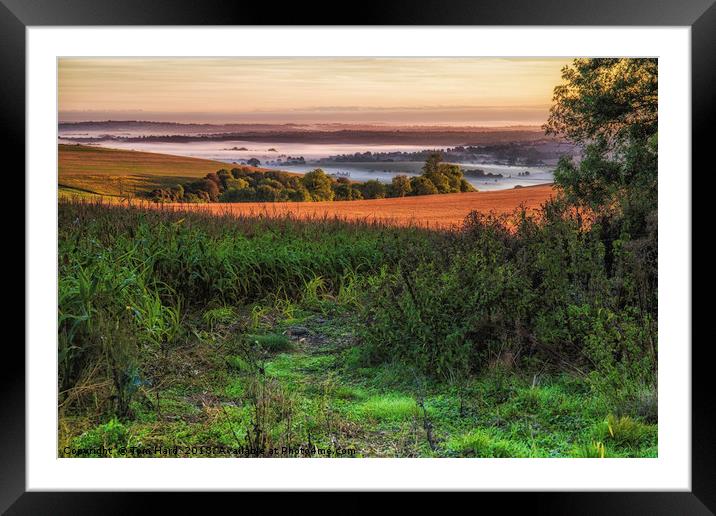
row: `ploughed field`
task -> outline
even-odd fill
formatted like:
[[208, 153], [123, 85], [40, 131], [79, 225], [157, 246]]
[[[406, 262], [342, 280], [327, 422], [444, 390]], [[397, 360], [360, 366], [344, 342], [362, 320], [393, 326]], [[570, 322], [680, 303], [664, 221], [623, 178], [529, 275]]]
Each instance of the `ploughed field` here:
[[553, 195], [554, 191], [551, 185], [538, 186], [499, 191], [446, 194], [355, 201], [287, 202], [214, 203], [208, 204], [171, 204], [162, 206], [217, 214], [222, 215], [283, 217], [288, 215], [302, 219], [329, 218], [338, 218], [344, 220], [377, 221], [403, 226], [408, 225], [416, 225], [432, 227], [449, 227], [461, 223], [470, 212], [475, 211], [486, 213], [511, 213], [522, 205], [529, 210], [536, 210]]

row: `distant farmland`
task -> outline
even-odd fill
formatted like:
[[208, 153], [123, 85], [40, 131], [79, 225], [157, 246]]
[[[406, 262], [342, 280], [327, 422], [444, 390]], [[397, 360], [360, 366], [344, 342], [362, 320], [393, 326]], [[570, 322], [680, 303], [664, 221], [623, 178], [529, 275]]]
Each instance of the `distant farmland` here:
[[[363, 220], [380, 221], [402, 226], [415, 224], [442, 228], [461, 223], [471, 211], [508, 213], [523, 205], [527, 210], [536, 209], [554, 194], [551, 184], [507, 190], [354, 201], [296, 202], [261, 202], [159, 205], [147, 203], [148, 207], [167, 207], [220, 214], [228, 213], [243, 216], [279, 217], [288, 215], [300, 218], [334, 217], [346, 220]], [[100, 195], [110, 197], [145, 192], [155, 188], [170, 186], [195, 179], [230, 165], [222, 162], [154, 153], [121, 150], [87, 146], [59, 145], [59, 188], [61, 196], [76, 199], [98, 199]]]
[[552, 185], [540, 185], [508, 190], [419, 196], [350, 201], [298, 202], [255, 202], [191, 204], [187, 203], [159, 204], [146, 202], [141, 203], [149, 208], [182, 210], [221, 215], [230, 215], [244, 217], [282, 218], [287, 216], [300, 219], [310, 219], [335, 218], [347, 221], [379, 222], [399, 226], [409, 226], [414, 225], [435, 228], [447, 228], [460, 224], [470, 212], [508, 214], [523, 205], [528, 211], [536, 210], [555, 194]]
[[199, 178], [223, 168], [230, 168], [230, 164], [216, 161], [154, 153], [104, 148], [91, 146], [59, 144], [58, 148], [59, 166], [58, 184], [61, 192], [89, 196], [93, 194], [113, 196], [150, 191], [155, 188], [171, 186]]

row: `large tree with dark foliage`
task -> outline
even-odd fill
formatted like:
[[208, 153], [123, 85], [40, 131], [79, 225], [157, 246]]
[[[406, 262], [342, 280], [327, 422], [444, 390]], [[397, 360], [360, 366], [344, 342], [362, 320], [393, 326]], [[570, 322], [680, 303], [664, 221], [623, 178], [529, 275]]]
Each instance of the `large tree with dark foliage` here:
[[583, 156], [579, 164], [568, 158], [561, 159], [555, 174], [555, 183], [562, 191], [567, 202], [577, 208], [588, 207], [604, 246], [606, 265], [611, 269], [619, 253], [628, 253], [633, 257], [634, 281], [642, 285], [642, 307], [656, 314], [657, 301], [658, 195], [658, 59], [605, 59], [576, 59], [562, 70], [563, 83], [555, 88], [549, 119], [544, 127], [549, 134], [561, 135], [584, 146]]
[[562, 70], [562, 83], [554, 89], [553, 103], [548, 121], [543, 127], [548, 134], [559, 135], [584, 146], [583, 158], [578, 165], [569, 159], [561, 160], [555, 174], [555, 181], [571, 201], [594, 209], [610, 205], [617, 198], [624, 200], [637, 190], [641, 196], [647, 195], [650, 202], [656, 202], [658, 107], [658, 59], [631, 59], [600, 58], [596, 59], [576, 59]]

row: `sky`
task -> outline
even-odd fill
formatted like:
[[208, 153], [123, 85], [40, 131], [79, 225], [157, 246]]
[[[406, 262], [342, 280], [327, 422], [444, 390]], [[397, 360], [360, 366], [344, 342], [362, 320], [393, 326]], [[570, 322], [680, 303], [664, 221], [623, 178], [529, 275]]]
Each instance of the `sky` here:
[[285, 58], [60, 58], [58, 65], [58, 94], [60, 121], [140, 119], [162, 121], [216, 123], [240, 122], [251, 123], [368, 123], [406, 125], [538, 125], [546, 120], [553, 89], [561, 80], [560, 69], [572, 60], [561, 58]]

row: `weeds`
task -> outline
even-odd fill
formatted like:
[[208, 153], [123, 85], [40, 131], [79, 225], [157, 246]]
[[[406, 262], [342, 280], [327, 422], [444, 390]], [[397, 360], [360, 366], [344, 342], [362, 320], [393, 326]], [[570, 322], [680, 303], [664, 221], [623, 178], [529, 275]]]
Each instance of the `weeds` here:
[[494, 458], [521, 457], [529, 456], [529, 452], [518, 444], [504, 439], [497, 438], [486, 431], [478, 428], [463, 435], [452, 438], [446, 445], [449, 451], [460, 456], [469, 457]]
[[576, 458], [605, 458], [609, 457], [605, 444], [602, 442], [595, 441], [590, 443], [577, 446], [572, 455]]
[[223, 306], [213, 309], [207, 310], [202, 317], [203, 321], [208, 325], [210, 330], [214, 330], [218, 324], [228, 324], [234, 320], [236, 315], [233, 308], [228, 306]]
[[99, 443], [212, 444], [243, 446], [259, 457], [278, 447], [300, 450], [299, 456], [319, 456], [327, 450], [351, 449], [364, 456], [469, 456], [473, 457], [648, 456], [656, 455], [656, 325], [643, 275], [631, 282], [637, 253], [606, 251], [602, 228], [586, 233], [554, 206], [542, 225], [526, 216], [517, 224], [504, 218], [473, 216], [460, 231], [444, 232], [335, 221], [206, 216], [98, 205], [60, 203], [58, 342], [61, 443], [87, 446]]
[[290, 340], [285, 335], [279, 334], [269, 334], [267, 335], [247, 335], [246, 338], [251, 344], [256, 346], [259, 350], [271, 353], [281, 352], [290, 350], [294, 347]]
[[358, 408], [358, 413], [361, 417], [388, 422], [408, 420], [418, 417], [418, 406], [414, 398], [407, 396], [403, 396], [392, 394], [383, 396], [375, 396], [370, 398], [361, 404]]

